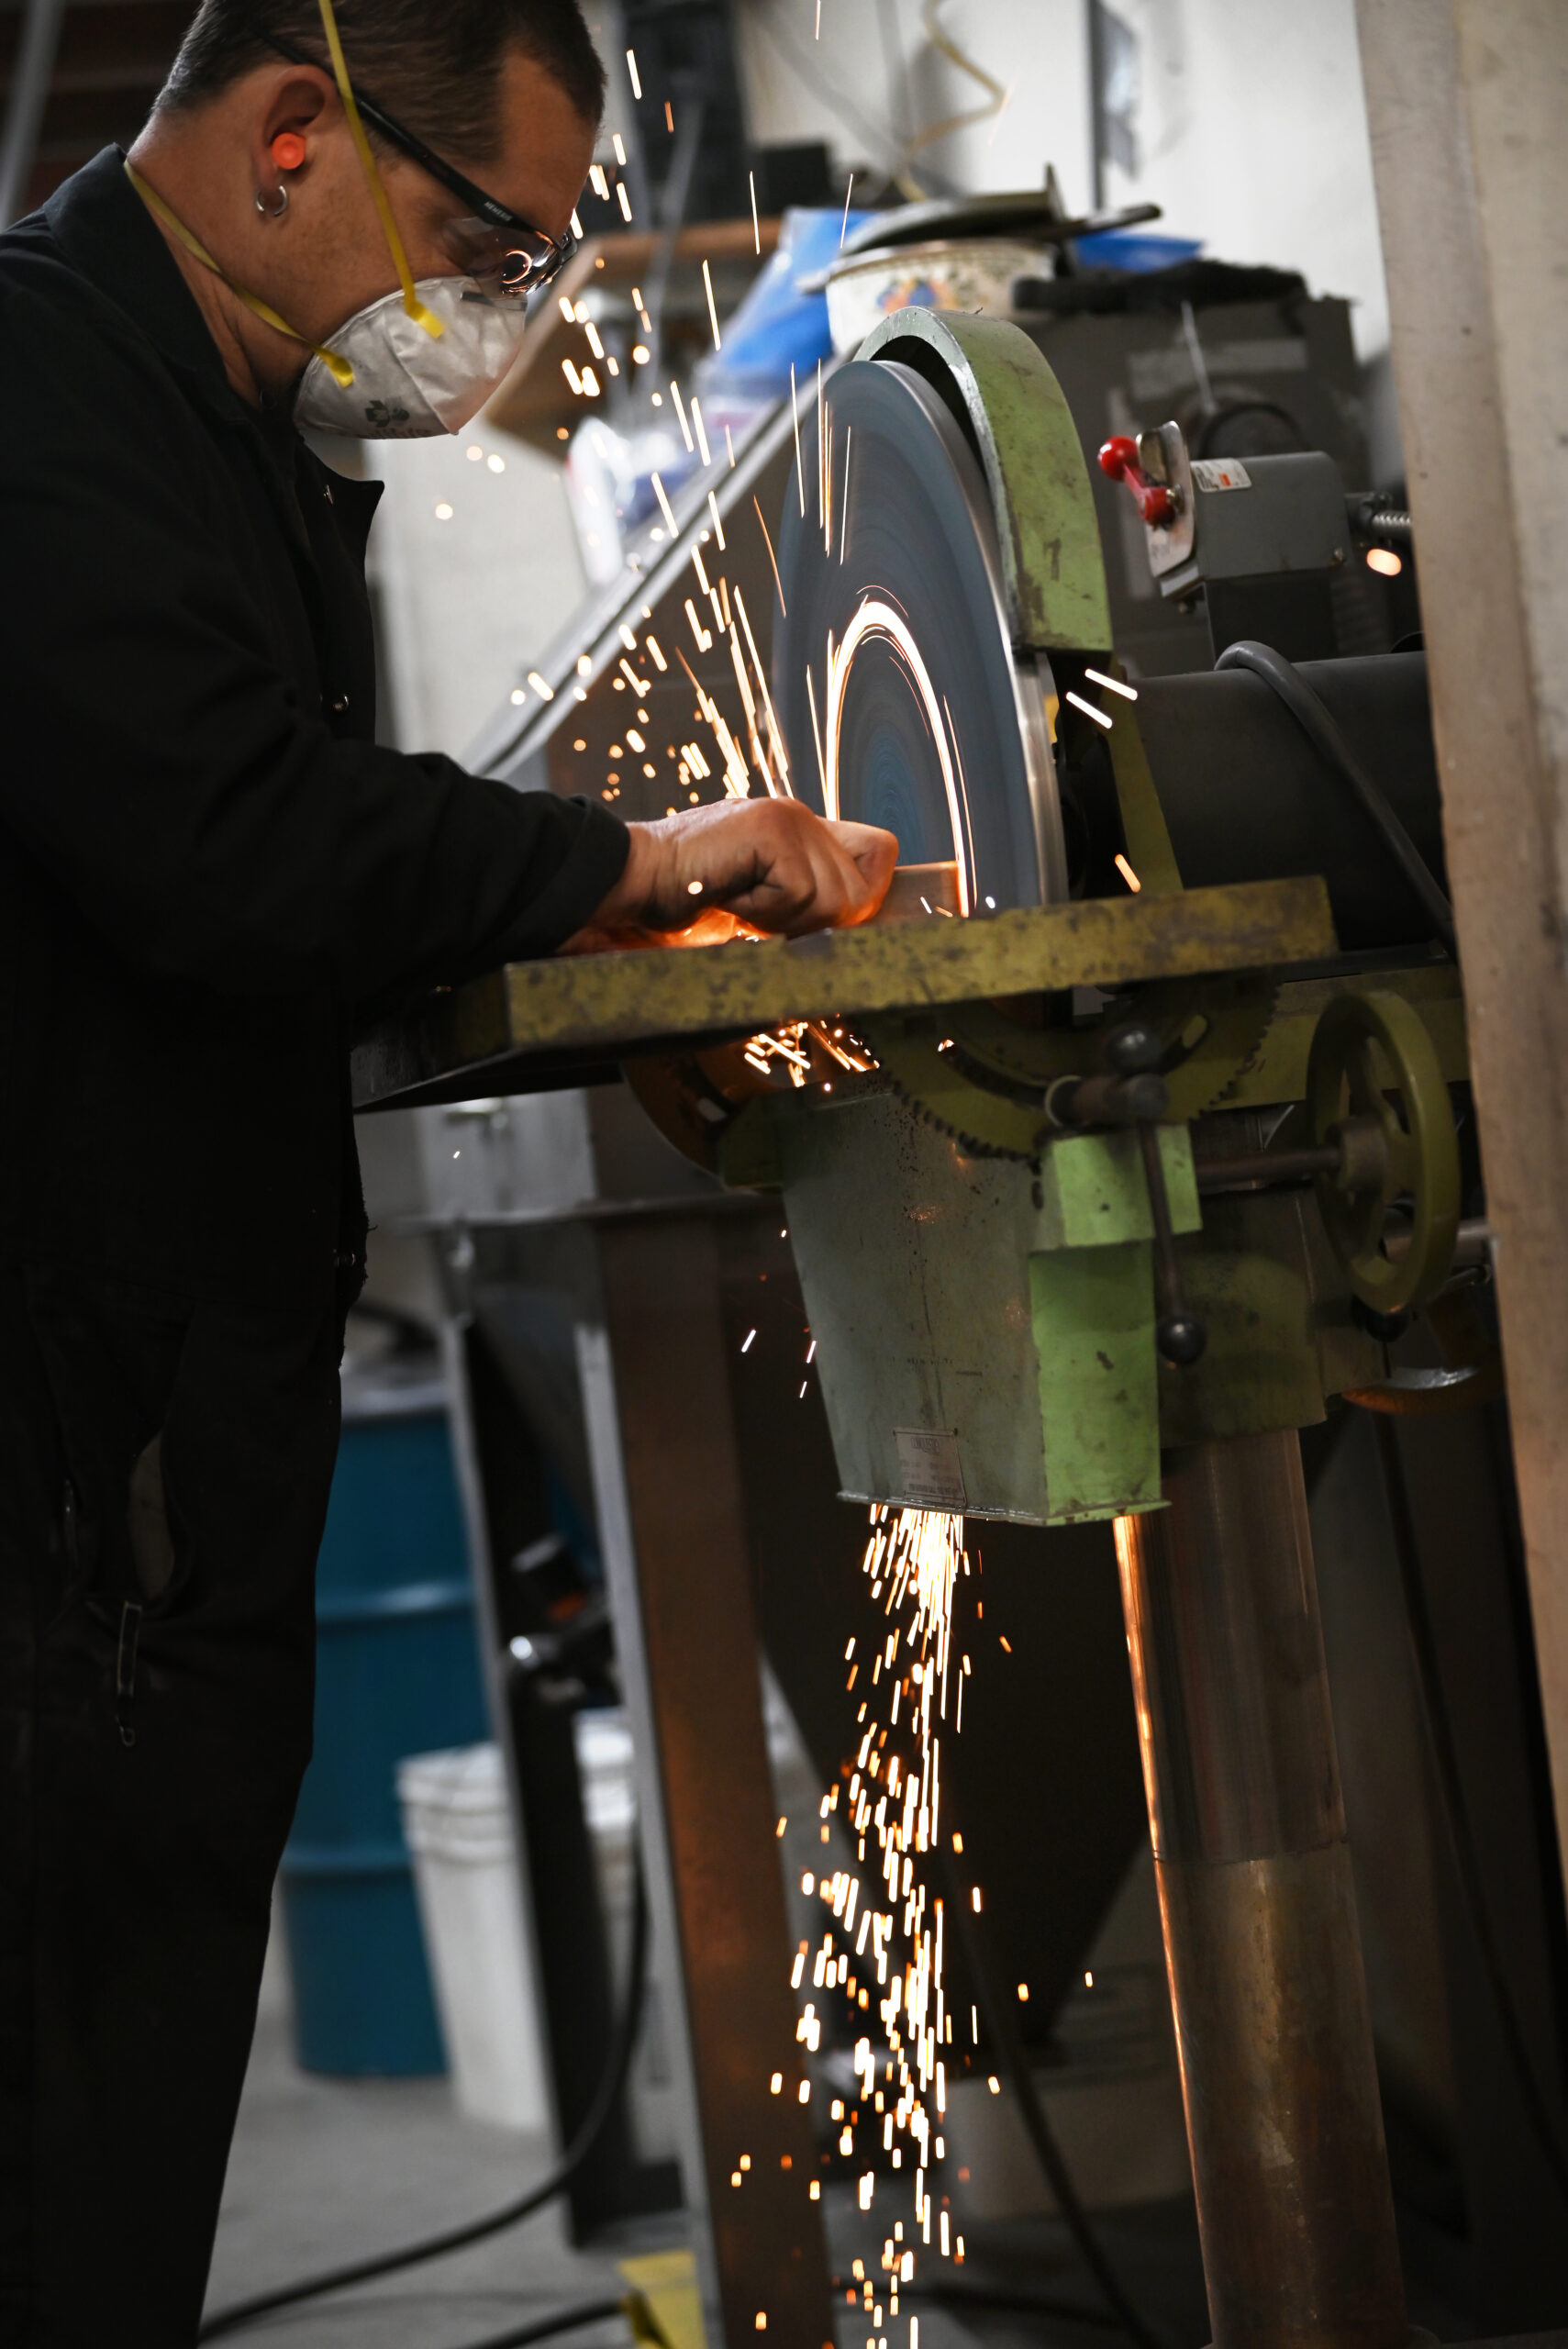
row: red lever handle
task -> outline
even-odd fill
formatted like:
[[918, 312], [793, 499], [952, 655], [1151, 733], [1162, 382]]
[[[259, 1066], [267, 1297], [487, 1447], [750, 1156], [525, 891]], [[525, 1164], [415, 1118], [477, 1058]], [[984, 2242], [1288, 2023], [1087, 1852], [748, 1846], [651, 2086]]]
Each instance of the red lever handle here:
[[1150, 526], [1167, 524], [1174, 518], [1176, 509], [1174, 497], [1167, 485], [1150, 480], [1140, 462], [1138, 441], [1129, 435], [1117, 435], [1106, 440], [1098, 451], [1098, 462], [1103, 472], [1113, 481], [1123, 481], [1135, 497], [1143, 521]]

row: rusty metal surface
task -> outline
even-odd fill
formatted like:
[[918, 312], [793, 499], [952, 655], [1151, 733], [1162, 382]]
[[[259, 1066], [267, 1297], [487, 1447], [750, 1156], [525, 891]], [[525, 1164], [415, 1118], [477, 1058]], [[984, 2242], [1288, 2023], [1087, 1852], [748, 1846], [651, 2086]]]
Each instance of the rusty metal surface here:
[[1118, 1520], [1118, 1549], [1215, 2349], [1397, 2349], [1406, 2338], [1406, 2315], [1297, 1436], [1293, 1431], [1192, 1446], [1171, 1456], [1164, 1510]]
[[700, 949], [666, 948], [517, 963], [432, 1000], [417, 1017], [382, 1027], [354, 1054], [354, 1104], [370, 1108], [464, 1071], [482, 1091], [528, 1091], [581, 1078], [584, 1064], [669, 1042], [719, 1038], [806, 1018], [937, 1005], [1029, 992], [1314, 961], [1336, 951], [1325, 885], [1316, 876], [1188, 891], [1179, 896], [1106, 898], [1009, 911], [986, 919], [879, 922], [791, 941], [743, 941]]
[[682, 2152], [706, 2301], [709, 2349], [737, 2349], [762, 2328], [780, 2349], [821, 2349], [833, 2330], [820, 2204], [809, 2193], [820, 2173], [812, 2111], [798, 2098], [806, 2075], [788, 1981], [790, 1945], [765, 1737], [747, 1523], [732, 1411], [722, 1308], [720, 1239], [701, 1213], [602, 1226], [597, 1239], [606, 1327], [580, 1337], [599, 1526], [639, 1771], [638, 1800], [657, 1920], [679, 1954], [690, 2110]]
[[1407, 2325], [1375, 2070], [1373, 2065], [1348, 1846], [1341, 1841], [1313, 1851], [1220, 1865], [1162, 1860], [1156, 1868], [1173, 1993], [1215, 2349], [1403, 2349]]

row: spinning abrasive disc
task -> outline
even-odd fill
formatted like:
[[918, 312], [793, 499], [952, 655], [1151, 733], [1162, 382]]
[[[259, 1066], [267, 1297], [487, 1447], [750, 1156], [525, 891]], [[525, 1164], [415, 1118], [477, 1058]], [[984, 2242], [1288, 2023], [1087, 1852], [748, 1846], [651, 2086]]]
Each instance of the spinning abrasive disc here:
[[995, 524], [982, 468], [959, 426], [931, 385], [902, 362], [855, 361], [838, 371], [823, 389], [821, 433], [815, 407], [801, 419], [801, 480], [788, 488], [778, 553], [787, 612], [774, 631], [774, 699], [790, 755], [794, 793], [819, 811], [884, 826], [898, 836], [901, 863], [957, 863], [960, 907], [975, 915], [1064, 896], [1061, 828], [1048, 731], [1032, 661], [1014, 662], [999, 587]]

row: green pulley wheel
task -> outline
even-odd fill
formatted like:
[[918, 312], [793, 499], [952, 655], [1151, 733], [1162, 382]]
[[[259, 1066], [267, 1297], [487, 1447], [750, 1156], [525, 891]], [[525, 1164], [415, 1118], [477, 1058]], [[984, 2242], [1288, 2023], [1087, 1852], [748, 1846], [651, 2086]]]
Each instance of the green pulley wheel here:
[[[1331, 1001], [1319, 1018], [1308, 1057], [1307, 1100], [1315, 1143], [1340, 1145], [1340, 1169], [1318, 1177], [1317, 1192], [1328, 1236], [1358, 1298], [1385, 1315], [1428, 1301], [1441, 1287], [1451, 1267], [1460, 1212], [1461, 1178], [1457, 1137], [1450, 1099], [1433, 1043], [1419, 1016], [1404, 997], [1387, 991], [1346, 994]], [[1410, 1217], [1408, 1247], [1391, 1257], [1384, 1247], [1386, 1213], [1402, 1201]]]

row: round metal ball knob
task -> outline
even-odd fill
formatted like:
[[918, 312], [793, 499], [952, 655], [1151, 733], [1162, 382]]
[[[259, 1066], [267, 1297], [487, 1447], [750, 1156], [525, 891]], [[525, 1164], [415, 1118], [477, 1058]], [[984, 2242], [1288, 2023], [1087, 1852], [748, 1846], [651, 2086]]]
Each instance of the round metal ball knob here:
[[1140, 1019], [1126, 1021], [1106, 1039], [1105, 1049], [1106, 1063], [1118, 1074], [1128, 1077], [1156, 1070], [1164, 1052], [1163, 1041], [1157, 1030], [1147, 1021]]
[[1207, 1331], [1202, 1322], [1189, 1312], [1163, 1316], [1156, 1324], [1156, 1348], [1162, 1358], [1176, 1367], [1191, 1367], [1201, 1358], [1207, 1344]]

